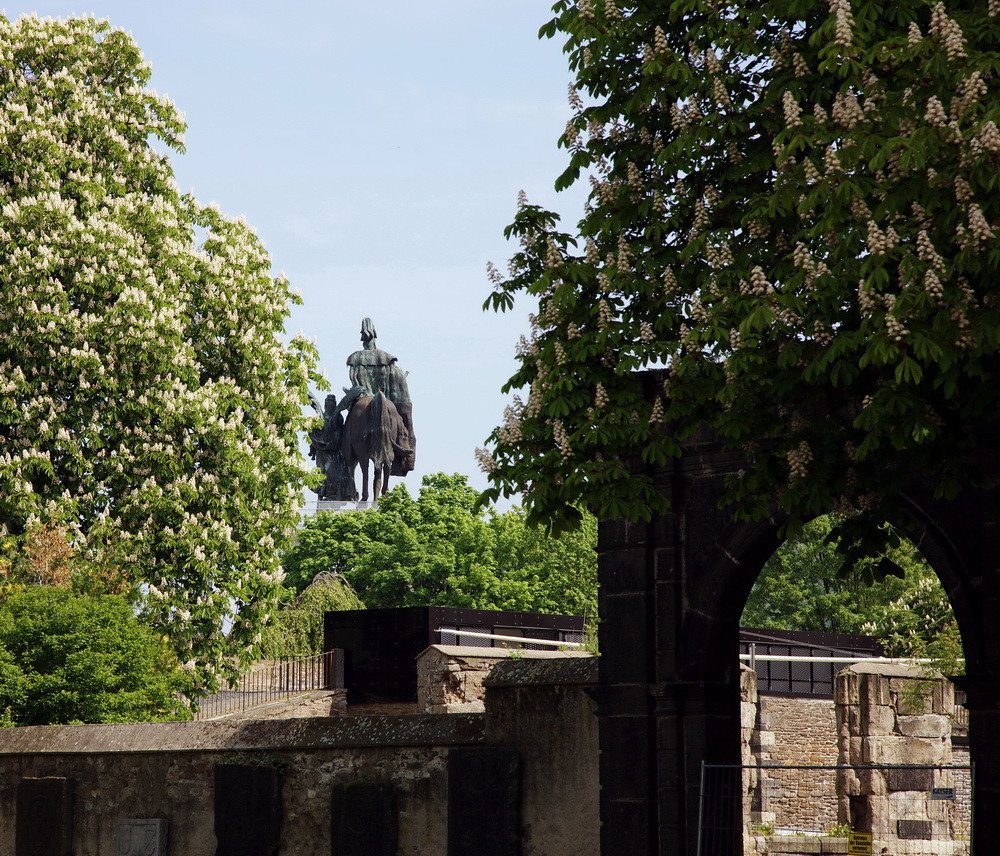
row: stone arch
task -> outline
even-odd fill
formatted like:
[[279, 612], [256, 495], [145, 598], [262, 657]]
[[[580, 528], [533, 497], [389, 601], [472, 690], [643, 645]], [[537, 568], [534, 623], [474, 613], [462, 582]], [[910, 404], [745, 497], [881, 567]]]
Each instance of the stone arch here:
[[[600, 641], [602, 654], [597, 698], [601, 755], [602, 853], [696, 856], [701, 761], [739, 764], [739, 678], [736, 653], [740, 616], [751, 588], [766, 561], [778, 546], [781, 518], [752, 523], [735, 521], [720, 505], [726, 475], [738, 469], [741, 460], [705, 431], [689, 439], [680, 458], [656, 469], [634, 462], [671, 501], [671, 510], [646, 524], [604, 519], [599, 525]], [[907, 533], [937, 571], [955, 611], [967, 657], [967, 674], [959, 683], [968, 695], [971, 755], [976, 766], [974, 835], [980, 849], [1000, 839], [1000, 755], [990, 746], [992, 734], [1000, 733], [1000, 524], [986, 514], [991, 490], [968, 486], [956, 500], [936, 500], [929, 486], [916, 480], [903, 498], [915, 522]], [[983, 484], [1000, 484], [1000, 443], [970, 463], [989, 476]], [[742, 853], [742, 841], [734, 835], [721, 852]]]

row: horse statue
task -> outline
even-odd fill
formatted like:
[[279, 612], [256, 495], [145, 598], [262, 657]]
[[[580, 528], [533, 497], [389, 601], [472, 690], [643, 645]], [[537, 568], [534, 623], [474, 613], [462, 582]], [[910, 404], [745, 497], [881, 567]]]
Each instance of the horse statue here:
[[368, 502], [369, 471], [368, 466], [369, 460], [374, 464], [373, 481], [373, 503], [386, 494], [390, 474], [404, 475], [415, 468], [415, 452], [410, 434], [393, 402], [380, 391], [373, 396], [367, 395], [358, 398], [351, 408], [345, 423], [340, 448], [341, 453], [353, 478], [355, 466], [360, 463], [362, 470], [362, 490], [361, 501]]

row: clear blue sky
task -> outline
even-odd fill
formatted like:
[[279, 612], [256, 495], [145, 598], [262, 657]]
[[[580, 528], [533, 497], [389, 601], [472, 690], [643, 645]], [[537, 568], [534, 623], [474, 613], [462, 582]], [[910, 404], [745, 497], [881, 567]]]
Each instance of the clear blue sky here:
[[524, 188], [530, 200], [559, 210], [570, 223], [580, 217], [582, 196], [556, 193], [551, 188], [567, 157], [555, 144], [569, 116], [566, 93], [570, 78], [559, 40], [538, 40], [536, 31], [551, 17], [549, 0], [452, 0], [357, 2], [148, 2], [120, 0], [65, 0], [5, 9], [11, 19], [27, 13], [58, 17], [92, 13], [131, 33], [153, 68], [151, 87], [170, 96], [187, 117], [186, 154], [172, 158], [180, 187], [229, 214], [246, 216], [271, 252], [275, 271], [283, 270], [304, 296], [289, 325], [316, 340], [325, 374], [337, 393], [347, 382], [345, 358], [359, 347], [360, 319], [369, 314], [375, 322], [381, 347], [396, 355], [409, 376], [418, 444], [417, 469], [406, 481], [414, 492], [423, 473], [464, 472], [477, 488], [486, 486], [472, 455], [501, 417], [506, 400], [499, 389], [513, 371], [516, 338], [527, 329], [527, 304], [504, 316], [480, 310], [490, 288], [484, 269], [489, 259], [503, 269], [512, 250], [501, 234], [515, 212], [517, 191]]

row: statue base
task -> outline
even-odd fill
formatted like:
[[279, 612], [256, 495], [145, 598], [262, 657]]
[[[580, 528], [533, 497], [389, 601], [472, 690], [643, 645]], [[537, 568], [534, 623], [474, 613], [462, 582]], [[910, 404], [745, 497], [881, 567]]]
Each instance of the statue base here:
[[304, 516], [312, 516], [317, 513], [322, 512], [326, 512], [339, 513], [347, 511], [357, 511], [369, 509], [374, 505], [369, 501], [315, 501], [317, 502], [307, 504], [303, 511]]

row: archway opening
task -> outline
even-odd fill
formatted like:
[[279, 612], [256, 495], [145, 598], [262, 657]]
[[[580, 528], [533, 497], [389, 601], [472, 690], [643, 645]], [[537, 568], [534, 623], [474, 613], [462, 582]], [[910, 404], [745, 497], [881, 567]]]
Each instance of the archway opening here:
[[[742, 665], [753, 669], [753, 681], [744, 673], [742, 688], [743, 791], [746, 852], [756, 852], [770, 836], [844, 838], [851, 832], [866, 832], [896, 847], [905, 839], [909, 853], [967, 852], [971, 823], [971, 791], [967, 723], [961, 704], [955, 705], [954, 686], [939, 676], [961, 674], [964, 663], [958, 624], [939, 575], [911, 541], [905, 539], [886, 556], [903, 573], [877, 580], [874, 563], [845, 569], [830, 536], [834, 523], [828, 516], [812, 520], [797, 537], [785, 541], [768, 559], [744, 602], [740, 646]], [[871, 657], [899, 658], [896, 664], [863, 663]], [[835, 682], [834, 675], [847, 667], [853, 677]]]

